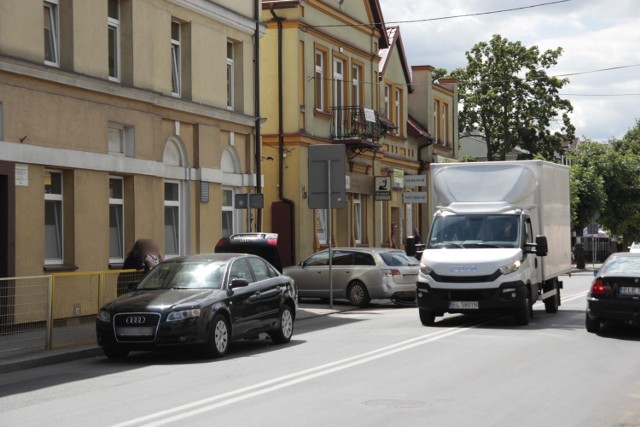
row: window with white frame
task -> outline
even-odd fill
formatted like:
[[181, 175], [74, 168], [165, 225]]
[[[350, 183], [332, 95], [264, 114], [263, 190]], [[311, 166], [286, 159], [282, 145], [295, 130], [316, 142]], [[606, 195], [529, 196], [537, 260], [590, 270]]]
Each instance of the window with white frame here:
[[385, 84], [384, 89], [384, 113], [387, 118], [391, 120], [390, 107], [390, 86]]
[[123, 179], [120, 177], [109, 177], [109, 254], [110, 262], [120, 262], [124, 260], [124, 190]]
[[58, 0], [49, 0], [43, 2], [44, 34], [44, 44], [45, 64], [55, 66], [59, 66], [59, 9]]
[[326, 216], [327, 211], [323, 209], [318, 209], [320, 210], [315, 210], [315, 214], [316, 222], [315, 227], [316, 237], [318, 245], [328, 245], [327, 214]]
[[46, 170], [44, 175], [45, 227], [45, 264], [62, 264], [64, 255], [63, 250], [63, 175], [61, 171]]
[[227, 42], [227, 100], [227, 109], [234, 109], [234, 75], [235, 71], [234, 66], [234, 43], [230, 42]]
[[334, 67], [333, 72], [333, 107], [335, 107], [334, 113], [335, 133], [337, 135], [343, 135], [344, 131], [345, 121], [344, 112], [342, 108], [344, 105], [344, 61], [339, 58], [334, 58], [333, 63]]
[[441, 142], [439, 134], [439, 103], [438, 101], [434, 101], [433, 110], [433, 129], [434, 133], [433, 135], [436, 141], [436, 143], [440, 143]]
[[319, 50], [315, 50], [315, 73], [314, 77], [315, 89], [315, 106], [316, 110], [323, 111], [325, 107], [324, 102], [324, 71], [325, 53]]
[[360, 106], [361, 92], [361, 67], [356, 65], [352, 66], [352, 82], [351, 105], [356, 106]]
[[441, 126], [442, 138], [442, 142], [444, 145], [448, 145], [448, 137], [447, 133], [448, 125], [447, 121], [448, 117], [448, 108], [447, 104], [443, 103], [442, 102]]
[[164, 228], [165, 254], [169, 256], [180, 254], [181, 228], [181, 211], [180, 186], [179, 182], [165, 181], [164, 188]]
[[363, 227], [362, 202], [360, 194], [353, 194], [353, 225], [354, 229], [353, 231], [355, 243], [358, 244], [362, 243]]
[[108, 75], [110, 80], [120, 82], [120, 0], [108, 0]]
[[172, 96], [181, 96], [181, 24], [172, 20], [171, 25], [171, 49], [172, 71]]
[[222, 190], [222, 237], [227, 237], [233, 234], [235, 230], [234, 217], [234, 208], [233, 203], [234, 197], [234, 193], [232, 189], [226, 189], [226, 188]]
[[401, 110], [401, 99], [402, 93], [400, 89], [396, 88], [395, 91], [394, 107], [395, 111], [394, 113], [395, 119], [395, 123], [397, 127], [396, 132], [397, 136], [401, 134], [402, 123]]
[[131, 157], [135, 157], [135, 131], [134, 127], [112, 122], [108, 122], [108, 127], [107, 133], [108, 141], [108, 150], [109, 154]]

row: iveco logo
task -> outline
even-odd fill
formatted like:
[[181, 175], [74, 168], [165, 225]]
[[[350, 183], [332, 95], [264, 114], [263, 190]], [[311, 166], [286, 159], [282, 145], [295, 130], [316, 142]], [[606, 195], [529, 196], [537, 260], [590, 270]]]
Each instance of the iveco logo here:
[[477, 267], [476, 266], [468, 265], [455, 265], [450, 267], [450, 272], [453, 273], [474, 273], [478, 271]]
[[143, 316], [128, 316], [125, 320], [126, 324], [131, 325], [141, 325], [145, 323], [147, 319]]

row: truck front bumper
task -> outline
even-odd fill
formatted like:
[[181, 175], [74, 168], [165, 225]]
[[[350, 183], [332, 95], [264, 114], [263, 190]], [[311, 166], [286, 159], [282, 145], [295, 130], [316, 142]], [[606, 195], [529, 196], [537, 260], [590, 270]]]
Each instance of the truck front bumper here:
[[491, 312], [500, 313], [512, 312], [517, 309], [522, 307], [529, 291], [523, 281], [506, 282], [495, 288], [468, 289], [462, 288], [463, 285], [454, 287], [450, 285], [446, 288], [433, 287], [426, 283], [418, 281], [417, 286], [417, 305], [421, 309], [433, 312], [439, 315], [446, 313], [457, 313], [474, 314]]

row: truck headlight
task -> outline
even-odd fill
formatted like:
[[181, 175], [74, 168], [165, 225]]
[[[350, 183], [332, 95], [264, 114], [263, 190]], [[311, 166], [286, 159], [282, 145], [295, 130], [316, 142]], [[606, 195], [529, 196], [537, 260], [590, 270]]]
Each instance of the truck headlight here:
[[173, 311], [168, 314], [166, 321], [168, 322], [184, 320], [189, 318], [196, 317], [200, 317], [200, 309], [189, 309], [187, 310]]
[[428, 275], [433, 271], [432, 268], [428, 265], [422, 262], [420, 262], [419, 267], [419, 271], [424, 275]]
[[499, 269], [502, 274], [505, 275], [511, 274], [517, 271], [521, 265], [521, 261], [520, 260], [516, 260], [516, 261], [501, 267]]
[[97, 315], [97, 319], [103, 322], [108, 323], [110, 322], [110, 313], [104, 310], [100, 310]]

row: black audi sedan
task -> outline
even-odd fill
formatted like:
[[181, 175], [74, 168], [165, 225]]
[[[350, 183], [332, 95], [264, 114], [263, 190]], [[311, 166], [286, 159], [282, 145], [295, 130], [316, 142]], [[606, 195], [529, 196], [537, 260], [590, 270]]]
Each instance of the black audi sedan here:
[[586, 328], [588, 332], [597, 333], [604, 321], [611, 321], [640, 326], [640, 253], [615, 253], [608, 257], [596, 275], [587, 297], [588, 305], [586, 315]]
[[290, 341], [293, 331], [297, 304], [295, 285], [292, 279], [282, 275], [268, 262], [257, 256], [245, 254], [212, 254], [173, 258], [160, 263], [128, 293], [104, 305], [98, 313], [96, 322], [97, 340], [108, 358], [124, 358], [132, 350], [154, 350], [182, 346], [199, 347], [209, 357], [221, 357], [227, 352], [231, 341], [242, 338], [256, 337], [263, 332], [267, 332], [275, 343], [286, 343]]

